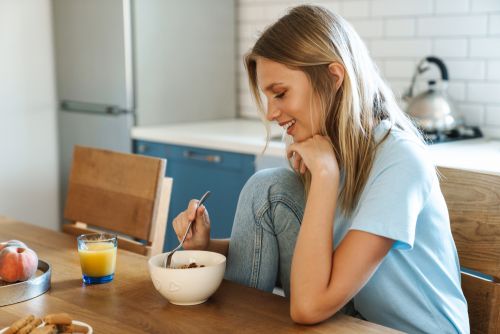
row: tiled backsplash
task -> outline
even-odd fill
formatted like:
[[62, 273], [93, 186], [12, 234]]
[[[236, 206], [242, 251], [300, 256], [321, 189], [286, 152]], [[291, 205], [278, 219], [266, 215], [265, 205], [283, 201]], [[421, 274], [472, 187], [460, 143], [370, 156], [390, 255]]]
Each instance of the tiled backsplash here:
[[[257, 117], [256, 108], [251, 98], [242, 59], [244, 53], [250, 49], [259, 34], [263, 29], [285, 13], [287, 8], [304, 3], [308, 3], [321, 5], [343, 16], [354, 26], [365, 42], [384, 77], [399, 97], [408, 88], [412, 74], [419, 60], [428, 55], [434, 55], [443, 59], [447, 65], [450, 77], [449, 92], [458, 110], [462, 112], [468, 125], [480, 125], [486, 134], [500, 138], [500, 0], [352, 0], [318, 1], [250, 0], [237, 0], [238, 53], [239, 111], [240, 115], [246, 117]], [[437, 69], [428, 72], [425, 77], [438, 77]]]

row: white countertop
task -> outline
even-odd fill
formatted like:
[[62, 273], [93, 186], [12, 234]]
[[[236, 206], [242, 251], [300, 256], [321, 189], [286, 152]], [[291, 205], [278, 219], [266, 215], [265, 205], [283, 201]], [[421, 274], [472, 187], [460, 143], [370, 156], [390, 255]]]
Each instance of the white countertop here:
[[[174, 124], [163, 126], [155, 126], [133, 127], [132, 132], [132, 138], [162, 143], [196, 147], [240, 153], [259, 155], [263, 153], [266, 141], [266, 130], [262, 122], [258, 120], [236, 119], [228, 119], [224, 120], [206, 121], [195, 123]], [[481, 138], [430, 145], [429, 149], [437, 165], [441, 166], [493, 172], [500, 173], [500, 140]], [[285, 143], [278, 141], [270, 141], [264, 155], [272, 157], [285, 157]], [[274, 123], [271, 128], [271, 136], [279, 136], [282, 132], [281, 128]]]
[[[196, 147], [240, 153], [258, 155], [262, 154], [265, 147], [266, 139], [266, 129], [264, 123], [258, 120], [236, 119], [226, 119], [222, 120], [206, 121], [194, 123], [182, 123], [163, 126], [154, 126], [134, 127], [132, 130], [132, 138], [162, 143]], [[280, 157], [284, 156], [284, 143], [275, 141], [270, 141], [264, 155], [275, 156]], [[270, 128], [272, 137], [283, 133], [280, 127], [275, 124]]]
[[437, 166], [450, 167], [481, 171], [500, 173], [500, 139], [493, 139], [482, 138], [476, 139], [462, 140], [448, 143], [436, 144], [428, 146], [435, 161]]

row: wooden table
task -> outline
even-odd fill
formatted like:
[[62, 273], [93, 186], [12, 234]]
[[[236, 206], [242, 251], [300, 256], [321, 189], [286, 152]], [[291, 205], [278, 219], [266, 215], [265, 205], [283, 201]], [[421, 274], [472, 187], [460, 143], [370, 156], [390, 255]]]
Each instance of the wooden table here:
[[122, 250], [118, 251], [116, 271], [114, 281], [106, 284], [86, 286], [82, 284], [81, 273], [75, 237], [69, 235], [0, 217], [0, 241], [15, 239], [21, 240], [37, 252], [39, 258], [49, 263], [52, 267], [52, 280], [51, 289], [43, 295], [21, 303], [0, 307], [0, 329], [27, 314], [42, 316], [49, 313], [66, 312], [78, 320], [89, 323], [93, 327], [96, 334], [106, 333], [228, 333], [241, 332], [262, 333], [266, 332], [279, 333], [392, 333], [396, 331], [371, 323], [343, 315], [337, 315], [319, 325], [305, 326], [294, 324], [289, 317], [289, 301], [282, 297], [233, 283], [225, 280], [216, 293], [205, 303], [195, 306], [176, 306], [169, 303], [156, 291], [150, 279], [146, 257]]

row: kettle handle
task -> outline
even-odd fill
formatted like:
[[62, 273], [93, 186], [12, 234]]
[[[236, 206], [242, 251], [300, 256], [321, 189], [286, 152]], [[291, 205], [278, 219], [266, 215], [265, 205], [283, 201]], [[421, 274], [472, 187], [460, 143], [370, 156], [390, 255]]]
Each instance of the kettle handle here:
[[436, 57], [433, 56], [429, 56], [425, 58], [428, 63], [433, 63], [437, 65], [438, 66], [441, 73], [441, 77], [443, 81], [448, 81], [449, 79], [448, 72], [447, 68], [442, 60]]

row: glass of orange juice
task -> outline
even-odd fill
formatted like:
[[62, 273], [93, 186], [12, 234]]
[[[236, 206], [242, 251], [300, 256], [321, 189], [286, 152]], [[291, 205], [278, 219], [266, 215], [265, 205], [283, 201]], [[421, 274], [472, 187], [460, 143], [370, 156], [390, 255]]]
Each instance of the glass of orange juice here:
[[114, 276], [116, 262], [117, 244], [117, 236], [112, 234], [104, 233], [96, 233], [94, 234], [85, 234], [77, 237], [78, 244], [78, 248], [83, 278], [83, 282], [86, 284], [93, 284], [106, 283], [112, 281]]

